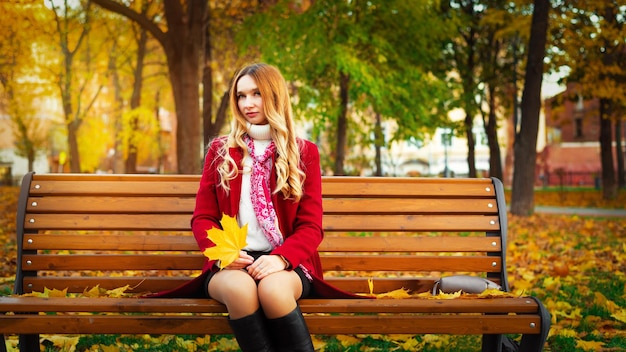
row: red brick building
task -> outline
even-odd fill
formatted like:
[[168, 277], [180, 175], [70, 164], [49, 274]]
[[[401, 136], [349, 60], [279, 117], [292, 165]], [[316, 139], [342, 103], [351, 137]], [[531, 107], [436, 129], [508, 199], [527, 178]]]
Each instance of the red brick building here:
[[537, 166], [537, 185], [554, 186], [598, 186], [601, 169], [599, 135], [600, 130], [599, 119], [599, 99], [585, 99], [577, 92], [576, 85], [570, 84], [565, 91], [544, 101], [546, 134], [545, 147], [538, 155]]

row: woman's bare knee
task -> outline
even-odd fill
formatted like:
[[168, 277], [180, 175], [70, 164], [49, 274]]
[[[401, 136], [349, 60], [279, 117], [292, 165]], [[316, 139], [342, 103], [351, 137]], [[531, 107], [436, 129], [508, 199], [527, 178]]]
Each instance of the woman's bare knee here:
[[273, 274], [260, 281], [258, 285], [258, 295], [260, 303], [265, 313], [268, 318], [276, 318], [284, 316], [293, 310], [297, 305], [296, 300], [300, 297], [302, 290], [302, 285], [300, 279], [296, 273], [287, 271]]
[[217, 273], [210, 281], [208, 287], [209, 296], [226, 305], [232, 319], [236, 319], [254, 313], [259, 307], [259, 303], [256, 283], [248, 274], [242, 271], [232, 271], [228, 270]]

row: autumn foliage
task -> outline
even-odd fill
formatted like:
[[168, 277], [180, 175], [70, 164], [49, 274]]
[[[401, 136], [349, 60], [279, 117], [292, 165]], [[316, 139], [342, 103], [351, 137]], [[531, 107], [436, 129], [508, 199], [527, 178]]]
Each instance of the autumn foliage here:
[[[509, 232], [507, 258], [509, 277], [513, 295], [530, 294], [538, 297], [544, 302], [552, 316], [552, 327], [545, 351], [620, 351], [626, 349], [626, 234], [626, 217], [613, 218], [581, 217], [574, 215], [558, 215], [537, 214], [527, 217], [509, 216]], [[236, 343], [229, 335], [211, 336], [44, 336], [42, 342], [49, 351], [237, 351]], [[421, 335], [341, 335], [337, 336], [314, 336], [314, 343], [318, 351], [479, 351], [480, 338], [474, 336]], [[14, 278], [16, 257], [15, 216], [18, 189], [14, 188], [1, 188], [0, 199], [0, 236], [2, 243], [0, 290], [1, 294], [10, 294]], [[623, 199], [618, 199], [618, 203], [603, 203], [599, 192], [587, 191], [577, 195], [575, 191], [563, 192], [537, 192], [535, 200], [538, 205], [595, 206], [617, 208], [625, 204]], [[109, 291], [96, 287], [85, 290], [83, 296], [123, 296], [131, 290], [128, 286]], [[386, 294], [398, 298], [422, 298], [403, 291]], [[14, 350], [18, 340], [14, 336], [8, 340], [9, 352]], [[48, 291], [39, 294], [51, 296], [67, 294], [62, 291]], [[456, 299], [470, 298], [459, 293], [441, 297]]]

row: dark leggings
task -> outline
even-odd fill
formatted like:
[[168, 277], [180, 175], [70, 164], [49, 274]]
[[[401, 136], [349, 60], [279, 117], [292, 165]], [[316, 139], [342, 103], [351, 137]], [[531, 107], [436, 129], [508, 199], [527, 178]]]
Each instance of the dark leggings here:
[[[311, 292], [312, 287], [311, 283], [303, 271], [299, 266], [292, 270], [294, 270], [300, 278], [302, 285], [302, 295], [298, 298], [305, 298], [309, 296]], [[208, 285], [213, 276], [216, 273], [214, 272], [208, 274], [205, 281], [204, 290], [205, 296], [210, 298], [208, 291]], [[253, 257], [255, 261], [262, 255], [268, 255], [270, 252], [248, 252], [249, 255]]]

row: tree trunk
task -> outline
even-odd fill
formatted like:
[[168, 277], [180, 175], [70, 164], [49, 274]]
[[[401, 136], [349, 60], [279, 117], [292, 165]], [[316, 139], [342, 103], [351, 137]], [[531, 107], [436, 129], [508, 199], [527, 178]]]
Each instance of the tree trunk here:
[[167, 22], [167, 32], [163, 31], [158, 25], [139, 13], [124, 5], [111, 0], [92, 0], [104, 8], [122, 15], [134, 21], [150, 32], [157, 39], [164, 49], [167, 58], [169, 73], [176, 109], [176, 144], [177, 166], [178, 172], [184, 174], [196, 174], [200, 172], [202, 159], [199, 91], [200, 83], [200, 58], [204, 50], [206, 17], [208, 2], [204, 0], [190, 0], [184, 7], [179, 0], [164, 0], [164, 16]]
[[383, 176], [381, 150], [384, 143], [384, 137], [382, 131], [382, 124], [381, 117], [380, 113], [375, 113], [374, 141], [375, 151], [375, 176]]
[[[80, 161], [79, 150], [77, 139], [78, 129], [79, 124], [76, 120], [69, 122], [67, 126], [68, 130], [68, 134], [67, 139], [69, 151], [70, 172], [75, 173], [81, 173], [80, 165]], [[68, 119], [66, 116], [66, 121]]]
[[603, 199], [608, 200], [616, 199], [617, 194], [617, 187], [612, 149], [612, 126], [610, 118], [611, 114], [611, 102], [607, 99], [600, 99], [600, 133], [599, 137], [600, 147], [600, 154], [602, 173], [602, 189]]
[[213, 86], [211, 62], [212, 58], [210, 28], [211, 12], [210, 7], [207, 10], [207, 18], [204, 47], [202, 83], [203, 89], [203, 100], [202, 98], [203, 105], [202, 110], [203, 132], [203, 144], [206, 148], [213, 137], [211, 134], [213, 122], [212, 103], [213, 105]]
[[524, 85], [522, 97], [522, 111], [520, 131], [514, 141], [514, 169], [512, 190], [511, 213], [515, 215], [526, 216], [533, 214], [534, 210], [534, 187], [536, 160], [536, 150], [541, 104], [541, 89], [543, 74], [543, 63], [547, 38], [548, 16], [550, 5], [549, 0], [535, 0], [533, 12]]
[[[467, 153], [468, 177], [476, 178], [475, 153], [475, 138], [473, 132], [473, 122], [476, 111], [475, 105], [476, 83], [476, 73], [477, 35], [476, 35], [479, 25], [474, 1], [467, 1], [462, 6], [462, 13], [470, 18], [470, 23], [466, 33], [461, 35], [465, 41], [466, 58], [464, 63], [465, 65], [461, 75], [463, 91], [462, 101], [465, 114], [464, 125], [468, 149]], [[446, 178], [451, 174], [448, 168]], [[458, 59], [455, 61], [459, 62], [462, 60]]]
[[[115, 121], [114, 130], [116, 136], [120, 134], [122, 129], [123, 110], [124, 102], [122, 95], [122, 89], [118, 70], [115, 61], [118, 54], [117, 51], [117, 43], [114, 42], [114, 46], [110, 53], [109, 60], [109, 67], [114, 93], [114, 102], [115, 100], [114, 117]], [[125, 172], [123, 161], [123, 152], [119, 138], [114, 138], [114, 147], [113, 145], [114, 152], [110, 166], [110, 171], [117, 173]]]
[[617, 169], [618, 180], [617, 184], [619, 189], [626, 187], [626, 180], [624, 160], [624, 151], [622, 146], [623, 136], [623, 130], [622, 123], [621, 119], [616, 119], [615, 124], [615, 143], [616, 147]]
[[[146, 29], [140, 28], [137, 40], [137, 50], [136, 63], [134, 73], [134, 78], [133, 89], [130, 101], [130, 106], [131, 110], [138, 109], [141, 105], [141, 98], [143, 83], [143, 76], [144, 60], [147, 48], [148, 35]], [[125, 164], [125, 169], [126, 173], [137, 173], [137, 165], [138, 147], [134, 135], [140, 133], [138, 129], [138, 117], [134, 116], [130, 122], [131, 133], [128, 142], [128, 152]]]
[[488, 120], [485, 126], [485, 130], [489, 146], [490, 155], [489, 164], [489, 176], [498, 178], [499, 180], [503, 180], [503, 171], [500, 148], [498, 140], [497, 129], [497, 117], [495, 112], [496, 108], [495, 87], [489, 85], [488, 89], [489, 93], [488, 104], [489, 107]]
[[344, 165], [345, 157], [345, 152], [347, 141], [347, 124], [348, 102], [349, 85], [350, 77], [344, 73], [340, 73], [340, 111], [337, 122], [337, 129], [335, 161], [335, 166], [334, 175], [339, 176], [345, 175]]
[[476, 178], [475, 153], [475, 137], [473, 133], [473, 114], [469, 112], [473, 109], [466, 109], [466, 116], [464, 122], [466, 133], [468, 152], [467, 158], [468, 166], [468, 177], [472, 178]]
[[67, 140], [69, 152], [69, 158], [70, 172], [75, 173], [81, 173], [80, 162], [80, 157], [77, 139], [78, 130], [80, 125], [77, 114], [74, 114], [73, 105], [71, 100], [72, 84], [72, 55], [66, 52], [64, 72], [64, 82], [61, 90], [64, 118], [68, 129]]
[[220, 103], [216, 115], [215, 120], [211, 127], [212, 127], [208, 135], [212, 138], [218, 136], [225, 123], [227, 120], [227, 112], [229, 104], [229, 92], [227, 89], [223, 94], [221, 98]]

